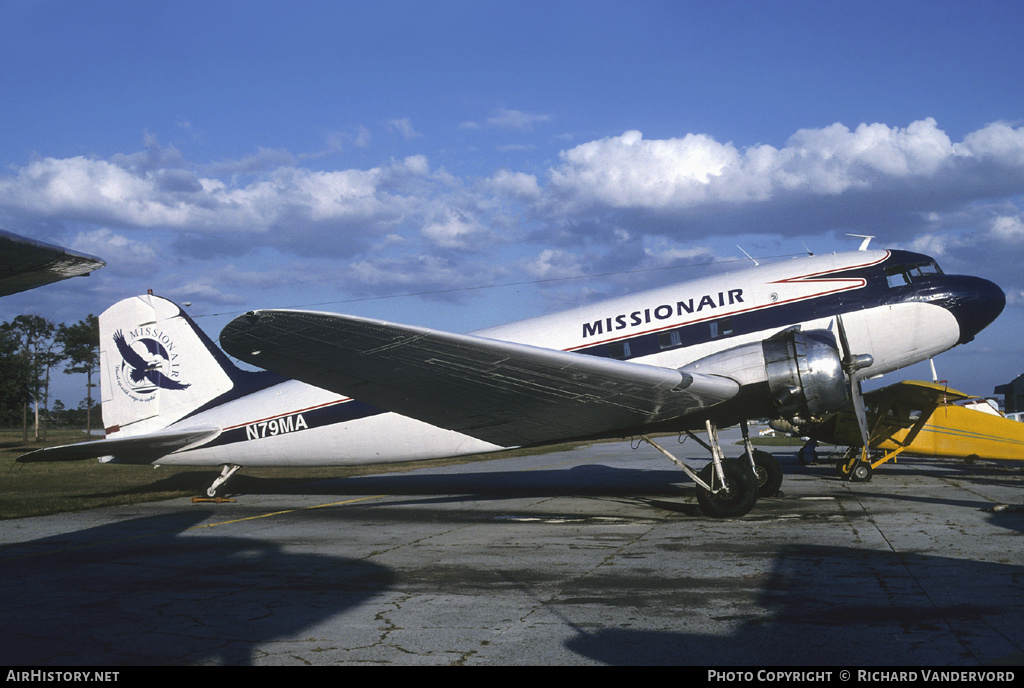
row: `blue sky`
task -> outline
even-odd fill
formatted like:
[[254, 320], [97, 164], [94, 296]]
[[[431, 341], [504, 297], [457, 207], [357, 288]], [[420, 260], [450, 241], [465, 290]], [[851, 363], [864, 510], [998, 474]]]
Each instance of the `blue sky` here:
[[[937, 358], [939, 376], [980, 395], [1024, 372], [1019, 336], [1024, 332], [1024, 89], [1019, 88], [1024, 8], [1019, 2], [602, 2], [598, 1], [150, 2], [0, 0], [0, 228], [102, 256], [109, 266], [89, 277], [0, 300], [0, 321], [28, 311], [69, 323], [147, 289], [182, 302], [213, 337], [237, 313], [260, 307], [312, 307], [465, 331], [694, 276], [746, 261], [740, 249], [761, 258], [854, 249], [849, 233], [876, 235], [875, 247], [910, 248], [934, 255], [947, 272], [967, 272], [995, 280], [1008, 293], [1008, 309], [977, 341]], [[76, 404], [77, 387], [56, 395]], [[930, 376], [920, 366], [904, 376]]]

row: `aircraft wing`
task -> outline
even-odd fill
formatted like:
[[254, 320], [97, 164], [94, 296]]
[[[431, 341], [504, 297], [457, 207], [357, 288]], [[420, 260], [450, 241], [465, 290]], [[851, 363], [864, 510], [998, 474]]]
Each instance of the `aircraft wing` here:
[[942, 403], [949, 403], [973, 398], [972, 396], [937, 383], [913, 380], [906, 380], [864, 394], [865, 401], [883, 404], [897, 404], [903, 406], [909, 406], [919, 409], [930, 409]]
[[39, 449], [19, 457], [17, 461], [22, 463], [43, 462], [73, 461], [97, 458], [112, 463], [139, 464], [149, 464], [166, 455], [179, 450], [203, 444], [217, 437], [222, 429], [218, 427], [207, 427], [184, 430], [164, 431], [143, 435], [99, 440], [54, 447]]
[[502, 446], [518, 446], [586, 437], [673, 418], [717, 404], [734, 396], [740, 388], [735, 381], [721, 376], [683, 373], [677, 370], [585, 355], [344, 315], [303, 311], [263, 310], [237, 317], [221, 331], [221, 344], [229, 354], [267, 370], [413, 418]]
[[0, 296], [9, 295], [79, 275], [85, 275], [104, 266], [105, 262], [98, 258], [20, 236], [0, 230]]

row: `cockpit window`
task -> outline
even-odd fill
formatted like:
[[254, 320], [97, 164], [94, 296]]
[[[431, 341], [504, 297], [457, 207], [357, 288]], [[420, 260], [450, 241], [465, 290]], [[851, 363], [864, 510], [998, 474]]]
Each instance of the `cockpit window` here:
[[932, 261], [926, 261], [924, 262], [895, 266], [886, 267], [886, 274], [888, 285], [891, 287], [903, 286], [909, 284], [916, 278], [920, 278], [926, 276], [943, 274], [936, 262]]
[[908, 266], [908, 272], [912, 278], [915, 276], [942, 274], [937, 264], [934, 261], [919, 263]]
[[898, 267], [891, 267], [886, 269], [887, 282], [889, 287], [894, 287], [903, 286], [909, 283], [909, 278], [905, 271], [905, 266], [900, 266]]

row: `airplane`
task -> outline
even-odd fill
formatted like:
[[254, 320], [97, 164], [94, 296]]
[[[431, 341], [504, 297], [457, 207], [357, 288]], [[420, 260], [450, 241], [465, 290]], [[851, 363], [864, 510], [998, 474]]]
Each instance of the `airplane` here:
[[[1007, 418], [985, 399], [952, 389], [942, 383], [906, 380], [864, 394], [869, 426], [869, 449], [881, 453], [878, 458], [863, 459], [856, 450], [836, 462], [837, 475], [858, 482], [871, 481], [874, 469], [904, 454], [908, 455], [960, 459], [970, 462], [977, 460], [1024, 460], [1024, 423]], [[850, 409], [839, 412], [818, 427], [806, 431], [807, 435], [820, 441], [859, 449], [861, 438], [856, 418]]]
[[106, 263], [99, 258], [0, 230], [0, 296], [10, 295], [76, 276], [86, 276], [93, 271], [104, 267]]
[[[107, 439], [34, 451], [19, 458], [21, 462], [95, 458], [112, 463], [221, 466], [221, 473], [206, 492], [211, 496], [242, 466], [327, 466], [446, 457], [576, 440], [639, 437], [667, 456], [696, 483], [697, 502], [705, 515], [722, 518], [746, 515], [760, 496], [777, 494], [783, 473], [772, 455], [752, 448], [746, 421], [757, 418], [783, 418], [798, 426], [815, 422], [861, 396], [860, 381], [920, 361], [971, 340], [1003, 311], [1005, 296], [998, 286], [980, 277], [945, 275], [930, 256], [902, 250], [867, 250], [865, 242], [858, 251], [802, 257], [646, 291], [466, 335], [348, 315], [300, 310], [254, 310], [234, 318], [220, 333], [221, 351], [176, 304], [150, 293], [118, 302], [100, 316], [102, 402]], [[675, 457], [653, 438], [654, 434], [706, 432], [711, 460], [699, 472]], [[726, 459], [717, 429], [740, 424], [746, 453]], [[242, 371], [227, 354], [262, 369]]]

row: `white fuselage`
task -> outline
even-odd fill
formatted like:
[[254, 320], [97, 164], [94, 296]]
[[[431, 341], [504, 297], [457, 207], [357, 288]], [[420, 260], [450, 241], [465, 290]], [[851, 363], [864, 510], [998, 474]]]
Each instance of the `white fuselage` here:
[[[849, 272], [882, 264], [889, 254], [884, 251], [868, 251], [795, 260], [679, 284], [476, 332], [478, 336], [573, 352], [594, 353], [605, 346], [614, 358], [629, 345], [639, 346], [642, 337], [664, 335], [665, 348], [628, 357], [631, 362], [678, 369], [710, 355], [743, 344], [761, 341], [787, 328], [835, 330], [834, 315], [842, 313], [852, 352], [871, 354], [874, 362], [865, 373], [875, 376], [925, 359], [955, 346], [962, 334], [955, 316], [940, 305], [912, 301], [866, 304], [858, 297], [866, 280]], [[360, 403], [297, 381], [285, 381], [181, 420], [174, 427], [220, 426], [224, 441], [164, 456], [157, 464], [271, 466], [321, 466], [409, 460], [495, 451], [502, 447], [389, 412], [351, 413]], [[672, 341], [671, 331], [706, 326], [712, 334], [698, 342]], [[759, 328], [738, 333], [729, 329], [743, 317]], [[317, 423], [312, 419], [330, 414], [337, 420]]]

